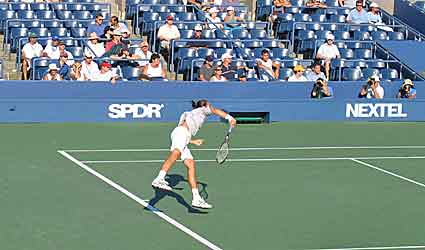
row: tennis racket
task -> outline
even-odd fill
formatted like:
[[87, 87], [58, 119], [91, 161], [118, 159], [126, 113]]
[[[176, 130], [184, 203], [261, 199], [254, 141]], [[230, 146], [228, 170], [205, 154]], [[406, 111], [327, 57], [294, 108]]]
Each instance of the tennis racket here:
[[229, 152], [229, 142], [231, 131], [232, 131], [232, 127], [230, 127], [225, 137], [224, 141], [220, 146], [218, 149], [216, 156], [216, 160], [218, 164], [221, 164], [225, 162], [228, 156]]

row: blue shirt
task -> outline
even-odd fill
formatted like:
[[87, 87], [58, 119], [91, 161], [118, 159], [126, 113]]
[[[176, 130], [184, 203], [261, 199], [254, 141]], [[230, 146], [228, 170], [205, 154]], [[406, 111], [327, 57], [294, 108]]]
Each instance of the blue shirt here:
[[58, 72], [61, 77], [65, 80], [69, 80], [70, 79], [69, 77], [70, 69], [69, 65], [65, 64], [59, 69], [59, 72]]
[[96, 23], [94, 24], [90, 24], [88, 27], [87, 31], [87, 35], [88, 35], [93, 32], [94, 32], [98, 35], [96, 36], [100, 36], [104, 34], [104, 30], [106, 26], [106, 24], [97, 25]]
[[368, 14], [363, 8], [359, 13], [357, 9], [354, 9], [349, 12], [347, 19], [353, 23], [358, 24], [364, 23], [368, 23], [369, 21]]
[[367, 13], [368, 17], [368, 22], [373, 23], [382, 23], [382, 20], [380, 15], [378, 14], [376, 15], [371, 12], [369, 12]]

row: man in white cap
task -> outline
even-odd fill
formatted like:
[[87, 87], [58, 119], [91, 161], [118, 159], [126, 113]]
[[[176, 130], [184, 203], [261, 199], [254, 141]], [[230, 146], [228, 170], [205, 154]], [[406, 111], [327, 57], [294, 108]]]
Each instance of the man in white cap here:
[[320, 46], [317, 52], [316, 58], [320, 60], [323, 60], [323, 63], [325, 67], [325, 71], [327, 79], [329, 80], [330, 72], [330, 68], [331, 60], [336, 58], [340, 58], [340, 53], [338, 48], [334, 43], [335, 38], [333, 34], [329, 34], [327, 35], [326, 36], [326, 42]]
[[[192, 37], [189, 39], [198, 40], [207, 39], [203, 36], [202, 32], [203, 28], [200, 24], [197, 24], [194, 28], [194, 33]], [[195, 48], [206, 47], [207, 47], [208, 44], [207, 41], [190, 41], [187, 43], [187, 47]]]
[[99, 68], [96, 62], [93, 61], [93, 55], [91, 52], [87, 51], [84, 55], [84, 60], [81, 64], [82, 66], [81, 73], [84, 78], [88, 80], [92, 80], [98, 73], [99, 75]]
[[99, 43], [99, 39], [100, 39], [96, 34], [95, 32], [91, 32], [88, 38], [87, 46], [84, 51], [85, 53], [89, 52], [93, 53], [94, 57], [102, 57], [105, 52], [105, 48], [103, 43]]
[[62, 80], [59, 74], [58, 73], [58, 68], [56, 64], [49, 64], [48, 68], [48, 72], [43, 78], [43, 80], [49, 81], [52, 80], [58, 80], [56, 81]]
[[147, 41], [142, 41], [139, 46], [140, 47], [136, 49], [134, 54], [134, 58], [139, 59], [143, 59], [146, 61], [138, 61], [139, 67], [143, 67], [147, 65], [149, 62], [153, 53], [149, 50], [149, 45]]
[[219, 11], [217, 7], [213, 7], [209, 9], [209, 15], [207, 16], [208, 20], [208, 27], [213, 31], [217, 30], [217, 28], [222, 29], [224, 28], [222, 22], [221, 18], [218, 15]]
[[171, 44], [170, 44], [172, 40], [180, 39], [181, 35], [179, 30], [177, 26], [175, 25], [174, 24], [174, 18], [171, 14], [166, 17], [166, 24], [163, 25], [159, 28], [157, 36], [160, 41], [161, 53], [166, 60], [168, 60], [169, 51]]

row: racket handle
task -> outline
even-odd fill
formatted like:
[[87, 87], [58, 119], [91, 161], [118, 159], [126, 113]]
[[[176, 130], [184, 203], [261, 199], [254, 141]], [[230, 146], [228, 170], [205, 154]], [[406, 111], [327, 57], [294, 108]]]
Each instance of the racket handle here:
[[228, 130], [228, 134], [230, 134], [232, 131], [233, 127], [230, 126]]

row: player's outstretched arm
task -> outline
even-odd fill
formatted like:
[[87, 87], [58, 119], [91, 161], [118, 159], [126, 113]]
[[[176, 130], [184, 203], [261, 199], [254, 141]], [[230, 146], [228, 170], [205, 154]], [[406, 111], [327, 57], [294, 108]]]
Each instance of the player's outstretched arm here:
[[236, 120], [231, 116], [222, 110], [220, 109], [214, 108], [214, 107], [210, 105], [210, 109], [212, 113], [218, 116], [227, 120], [228, 120], [229, 123], [231, 127], [235, 127], [236, 125]]

